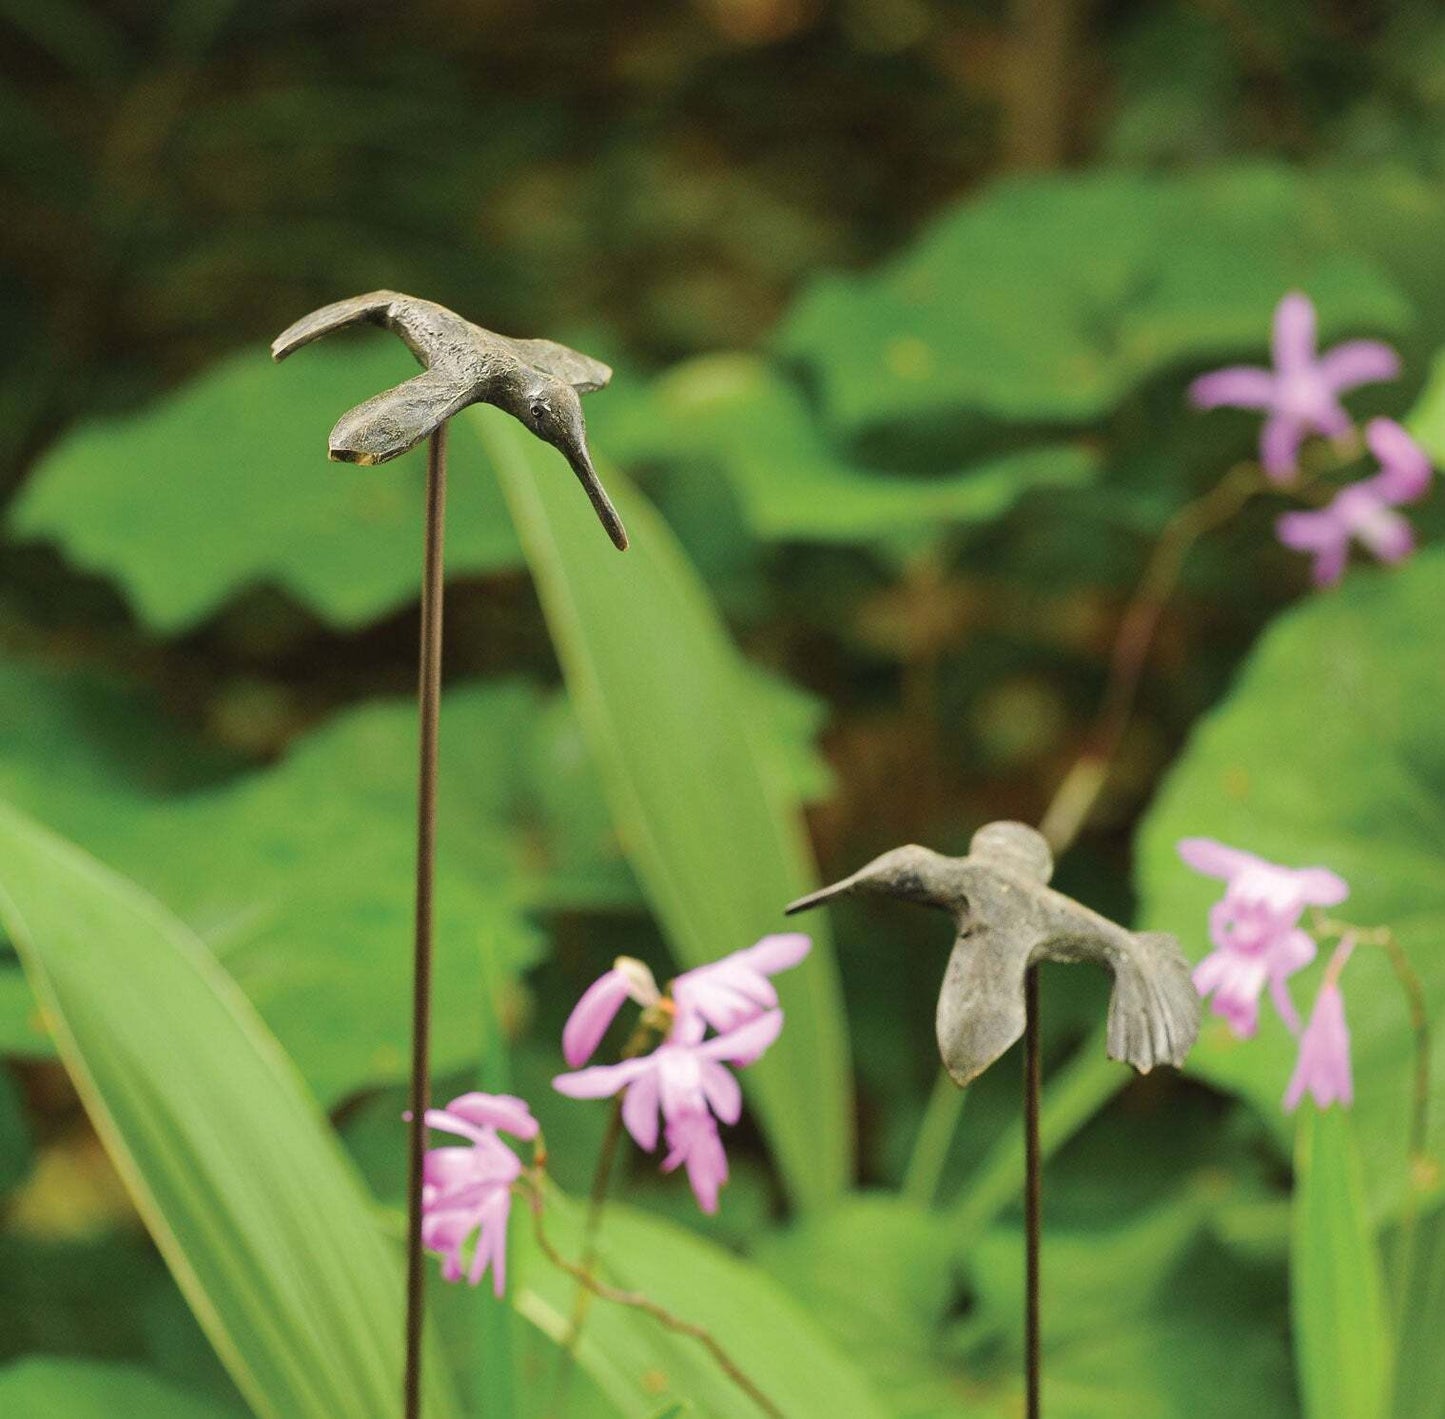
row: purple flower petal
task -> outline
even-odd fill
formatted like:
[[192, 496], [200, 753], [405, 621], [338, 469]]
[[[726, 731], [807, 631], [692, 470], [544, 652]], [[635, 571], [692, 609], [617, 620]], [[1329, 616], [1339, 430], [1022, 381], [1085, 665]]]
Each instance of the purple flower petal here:
[[1365, 429], [1366, 442], [1381, 466], [1381, 471], [1365, 485], [1385, 502], [1393, 504], [1412, 503], [1427, 492], [1433, 479], [1433, 468], [1430, 458], [1414, 439], [1395, 421], [1383, 418], [1370, 420]]
[[[1302, 900], [1307, 904], [1319, 906], [1334, 906], [1344, 901], [1349, 895], [1350, 889], [1345, 880], [1337, 874], [1321, 866], [1296, 870]], [[1312, 950], [1309, 959], [1314, 959]]]
[[593, 1066], [578, 1071], [557, 1076], [553, 1079], [553, 1087], [565, 1096], [577, 1099], [592, 1099], [612, 1096], [630, 1084], [650, 1067], [651, 1055], [642, 1058], [625, 1060], [614, 1064]]
[[1227, 879], [1234, 877], [1246, 869], [1262, 865], [1263, 860], [1254, 855], [1207, 838], [1186, 838], [1178, 842], [1177, 850], [1182, 860], [1194, 870], [1206, 875]]
[[699, 1053], [709, 1059], [744, 1065], [752, 1063], [763, 1054], [777, 1038], [783, 1026], [783, 1011], [773, 1010], [734, 1030], [706, 1042], [698, 1047]]
[[479, 1128], [489, 1127], [499, 1129], [523, 1139], [530, 1139], [536, 1136], [539, 1126], [525, 1101], [513, 1096], [471, 1092], [454, 1099], [445, 1107], [444, 1113]]
[[1396, 379], [1401, 371], [1401, 361], [1394, 349], [1385, 343], [1373, 340], [1350, 340], [1335, 346], [1321, 356], [1317, 365], [1318, 374], [1336, 394], [1363, 384]]
[[741, 1115], [742, 1101], [741, 1088], [736, 1079], [727, 1069], [715, 1061], [707, 1060], [702, 1064], [701, 1085], [710, 1109], [722, 1123], [735, 1124]]
[[567, 1064], [574, 1069], [585, 1063], [595, 1051], [611, 1024], [622, 1004], [629, 997], [629, 982], [625, 974], [614, 967], [595, 980], [580, 997], [565, 1022], [562, 1035], [563, 1056]]
[[1274, 482], [1287, 482], [1296, 475], [1299, 448], [1305, 432], [1303, 424], [1293, 416], [1276, 413], [1267, 419], [1262, 427], [1260, 439], [1260, 457], [1266, 475]]
[[770, 976], [798, 965], [808, 955], [812, 942], [808, 935], [800, 933], [780, 933], [766, 936], [753, 945], [737, 953], [737, 959], [757, 971]]
[[1309, 1091], [1318, 1107], [1325, 1108], [1336, 1102], [1349, 1106], [1353, 1101], [1353, 1085], [1350, 1058], [1350, 1038], [1345, 1016], [1343, 998], [1337, 984], [1327, 977], [1318, 995], [1310, 1021], [1301, 1038], [1297, 1062], [1283, 1100], [1285, 1110], [1292, 1113]]
[[1291, 292], [1282, 298], [1274, 313], [1271, 344], [1273, 362], [1277, 370], [1283, 373], [1306, 369], [1314, 363], [1316, 347], [1316, 314], [1314, 305], [1307, 296], [1299, 292]]
[[650, 1153], [657, 1145], [659, 1126], [659, 1082], [656, 1070], [640, 1073], [627, 1089], [623, 1097], [621, 1114], [624, 1126], [639, 1147]]
[[729, 1176], [725, 1152], [713, 1120], [706, 1112], [681, 1115], [669, 1122], [667, 1136], [670, 1151], [662, 1163], [662, 1170], [669, 1172], [685, 1162], [690, 1183], [701, 1210], [709, 1214], [717, 1212], [719, 1189]]
[[1220, 407], [1235, 407], [1249, 409], [1263, 409], [1271, 406], [1275, 396], [1275, 378], [1270, 370], [1249, 366], [1232, 366], [1200, 376], [1191, 383], [1188, 390], [1188, 399], [1197, 409], [1208, 410]]

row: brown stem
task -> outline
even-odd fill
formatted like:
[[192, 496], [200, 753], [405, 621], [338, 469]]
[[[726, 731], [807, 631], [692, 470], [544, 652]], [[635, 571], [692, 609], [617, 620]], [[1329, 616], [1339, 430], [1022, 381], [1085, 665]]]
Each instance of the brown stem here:
[[539, 1248], [551, 1263], [574, 1278], [586, 1290], [602, 1299], [640, 1310], [671, 1331], [697, 1340], [708, 1352], [720, 1369], [771, 1419], [783, 1419], [782, 1412], [738, 1365], [707, 1328], [684, 1320], [643, 1294], [619, 1289], [599, 1280], [584, 1266], [567, 1260], [559, 1253], [546, 1234], [543, 1218], [543, 1197], [540, 1179], [534, 1176], [528, 1180], [526, 1192], [534, 1223], [534, 1232]]
[[1055, 793], [1041, 820], [1040, 830], [1057, 856], [1076, 840], [1106, 784], [1133, 712], [1141, 680], [1164, 611], [1174, 590], [1187, 553], [1199, 538], [1230, 520], [1265, 486], [1257, 464], [1237, 464], [1212, 488], [1177, 511], [1169, 520], [1153, 549], [1137, 589], [1124, 614], [1113, 647], [1105, 690], [1084, 750]]
[[432, 980], [433, 892], [435, 854], [439, 711], [441, 694], [442, 622], [444, 579], [443, 560], [446, 478], [446, 425], [433, 434], [428, 446], [424, 567], [420, 614], [418, 822], [414, 946], [414, 974], [410, 1098], [406, 1317], [405, 1331], [404, 1413], [407, 1419], [420, 1419], [425, 1278], [422, 1239], [422, 1182], [427, 1133]]
[[1039, 1109], [1041, 1089], [1041, 1054], [1038, 967], [1030, 967], [1025, 976], [1026, 1027], [1024, 1041], [1024, 1118], [1026, 1169], [1025, 1202], [1026, 1264], [1025, 1337], [1026, 1419], [1039, 1419], [1041, 1400], [1041, 1325], [1040, 1321], [1041, 1203], [1041, 1163], [1039, 1129]]

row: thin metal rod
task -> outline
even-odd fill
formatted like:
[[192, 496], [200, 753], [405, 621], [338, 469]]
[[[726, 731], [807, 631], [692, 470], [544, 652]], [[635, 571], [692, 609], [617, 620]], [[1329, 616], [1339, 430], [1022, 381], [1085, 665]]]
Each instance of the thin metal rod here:
[[1039, 1127], [1041, 1083], [1041, 1063], [1038, 967], [1027, 970], [1025, 984], [1026, 1026], [1024, 1040], [1024, 1116], [1026, 1164], [1025, 1205], [1026, 1256], [1025, 1325], [1026, 1419], [1039, 1419], [1041, 1411], [1041, 1338], [1039, 1301], [1041, 1236], [1041, 1161]]
[[430, 1101], [429, 1072], [432, 978], [433, 910], [439, 715], [441, 687], [444, 537], [446, 478], [446, 424], [432, 434], [428, 446], [424, 567], [420, 616], [418, 826], [417, 839], [411, 1080], [410, 1093], [406, 1335], [404, 1391], [404, 1419], [420, 1419], [425, 1278], [422, 1239], [422, 1175], [427, 1135], [426, 1114]]

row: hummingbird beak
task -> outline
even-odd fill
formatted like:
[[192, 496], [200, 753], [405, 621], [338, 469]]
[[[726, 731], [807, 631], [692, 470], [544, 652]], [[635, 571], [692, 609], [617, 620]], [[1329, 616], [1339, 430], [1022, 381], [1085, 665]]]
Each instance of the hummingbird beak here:
[[619, 516], [593, 466], [584, 439], [568, 440], [559, 446], [585, 491], [604, 528], [618, 550], [626, 550], [629, 544], [627, 533]]
[[841, 896], [849, 894], [860, 886], [860, 872], [831, 885], [821, 888], [790, 903], [784, 910], [785, 915], [795, 915], [812, 909]]

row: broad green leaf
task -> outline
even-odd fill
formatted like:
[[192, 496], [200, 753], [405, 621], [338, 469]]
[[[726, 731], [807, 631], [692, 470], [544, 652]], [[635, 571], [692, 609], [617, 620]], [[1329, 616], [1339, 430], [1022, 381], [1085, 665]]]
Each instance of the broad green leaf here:
[[1407, 422], [1409, 430], [1430, 455], [1437, 466], [1445, 463], [1445, 350], [1436, 353], [1425, 385]]
[[1291, 1255], [1291, 1295], [1296, 1355], [1306, 1419], [1379, 1419], [1386, 1413], [1391, 1357], [1391, 1347], [1378, 1254], [1365, 1203], [1359, 1165], [1346, 1114], [1338, 1107], [1322, 1112], [1309, 1105], [1297, 1134], [1296, 1187]]
[[[889, 1414], [853, 1357], [829, 1340], [808, 1310], [761, 1270], [670, 1222], [613, 1203], [608, 1209], [602, 1234], [600, 1279], [618, 1288], [644, 1295], [684, 1321], [706, 1327], [737, 1364], [789, 1419], [882, 1419]], [[626, 1415], [651, 1411], [642, 1406], [685, 1401], [701, 1419], [756, 1419], [758, 1408], [721, 1370], [696, 1339], [674, 1333], [638, 1309], [594, 1297], [588, 1309], [578, 1353], [591, 1376]], [[577, 1284], [539, 1254], [528, 1217], [514, 1231], [520, 1266], [514, 1301], [523, 1314], [559, 1341], [567, 1334]], [[550, 1193], [545, 1223], [549, 1240], [565, 1258], [580, 1255], [580, 1209]]]
[[[424, 454], [419, 451], [372, 469], [326, 462], [327, 434], [344, 410], [416, 373], [415, 362], [395, 340], [378, 336], [346, 348], [308, 347], [277, 368], [263, 348], [239, 352], [193, 382], [127, 418], [86, 424], [64, 439], [36, 468], [11, 514], [11, 535], [55, 542], [75, 566], [115, 579], [146, 626], [163, 635], [181, 634], [209, 618], [248, 587], [278, 586], [330, 625], [346, 630], [376, 620], [416, 600], [423, 533]], [[447, 561], [451, 575], [484, 573], [519, 565], [519, 551], [493, 480], [459, 463], [449, 486]]]
[[[137, 887], [15, 810], [5, 806], [0, 813], [0, 916], [55, 1024], [63, 1058], [98, 1130], [198, 1318], [249, 1404], [265, 1419], [335, 1419], [335, 1415], [392, 1419], [400, 1381], [402, 1273], [398, 1258], [383, 1241], [370, 1203], [323, 1116], [263, 1023], [189, 930]], [[434, 1416], [455, 1413], [443, 1374], [429, 1377]]]
[[909, 251], [877, 272], [816, 279], [785, 322], [778, 342], [784, 355], [803, 362], [819, 382], [829, 424], [850, 437], [886, 428], [908, 439], [908, 425], [981, 419], [1026, 424], [1079, 424], [1097, 421], [1143, 381], [1182, 361], [1201, 363], [1264, 355], [1272, 309], [1285, 290], [1303, 288], [1315, 299], [1327, 339], [1352, 330], [1397, 333], [1408, 320], [1403, 298], [1375, 262], [1348, 246], [1330, 204], [1303, 174], [1262, 167], [1174, 177], [1118, 172], [1008, 180], [940, 219]]
[[645, 394], [598, 423], [609, 455], [626, 462], [695, 461], [714, 466], [733, 487], [754, 532], [763, 539], [819, 542], [874, 543], [883, 539], [936, 537], [942, 528], [982, 522], [1005, 513], [1022, 494], [1034, 488], [1079, 487], [1095, 473], [1096, 460], [1080, 447], [1057, 444], [1028, 449], [944, 476], [911, 476], [868, 469], [852, 463], [828, 446], [800, 392], [764, 361], [747, 355], [714, 355], [691, 360], [659, 378]]
[[[797, 797], [779, 777], [773, 726], [760, 720], [744, 686], [741, 663], [697, 578], [659, 515], [615, 473], [607, 478], [631, 534], [633, 547], [620, 555], [601, 532], [589, 505], [553, 454], [508, 418], [479, 408], [468, 418], [498, 471], [534, 574], [568, 685], [626, 849], [681, 965], [716, 959], [784, 926], [783, 906], [807, 889], [813, 875]], [[789, 1023], [777, 1045], [744, 1075], [792, 1198], [812, 1206], [838, 1193], [851, 1169], [851, 1105], [845, 1024], [831, 943], [821, 921], [810, 923], [815, 948], [803, 965], [778, 980]]]
[[[158, 791], [176, 780], [187, 743], [147, 697], [104, 683], [4, 664], [0, 669], [0, 703], [12, 707], [0, 733], [0, 792], [126, 872], [195, 928], [250, 996], [324, 1102], [332, 1104], [369, 1082], [403, 1078], [406, 1070], [414, 866], [416, 711], [406, 699], [363, 705], [299, 739], [277, 765], [183, 792]], [[534, 694], [515, 682], [449, 691], [443, 706], [437, 913], [435, 1064], [443, 1072], [476, 1058], [484, 1035], [480, 987], [485, 965], [505, 992], [537, 955], [540, 940], [526, 918], [527, 884], [512, 821], [522, 789], [517, 750], [533, 732]], [[19, 1049], [34, 1033], [35, 1011], [25, 1006], [12, 972], [0, 974], [4, 1044]]]
[[0, 1411], [9, 1419], [218, 1419], [238, 1413], [231, 1408], [218, 1409], [213, 1402], [196, 1397], [137, 1366], [102, 1363], [91, 1360], [33, 1357], [0, 1368]]
[[[1176, 855], [1182, 837], [1206, 835], [1291, 866], [1325, 864], [1351, 883], [1351, 897], [1332, 914], [1359, 925], [1390, 925], [1423, 979], [1433, 1019], [1445, 1015], [1445, 873], [1445, 740], [1438, 709], [1445, 700], [1445, 665], [1439, 653], [1440, 608], [1445, 604], [1445, 551], [1432, 548], [1395, 570], [1354, 569], [1338, 591], [1313, 597], [1276, 621], [1250, 656], [1229, 698], [1199, 725], [1143, 824], [1137, 854], [1143, 928], [1175, 931], [1194, 960], [1207, 952], [1207, 913], [1222, 884], [1188, 871]], [[1405, 999], [1382, 952], [1361, 948], [1341, 978], [1353, 1047], [1356, 1088], [1355, 1116], [1372, 1212], [1377, 1217], [1398, 1204], [1405, 1190], [1413, 1043]], [[1296, 1042], [1266, 1001], [1257, 1037], [1238, 1041], [1218, 1018], [1208, 1017], [1187, 1068], [1252, 1100], [1284, 1141], [1290, 1129], [1280, 1104], [1293, 1066]], [[1293, 979], [1292, 991], [1302, 1014], [1310, 1009], [1323, 967], [1319, 962]], [[1436, 1158], [1445, 1144], [1445, 1110], [1433, 1110], [1429, 1147]], [[1432, 1058], [1435, 1089], [1445, 1077], [1445, 1034], [1436, 1030]]]
[[1441, 1419], [1445, 1414], [1445, 1348], [1440, 1339], [1442, 1321], [1445, 1317], [1445, 1209], [1437, 1209], [1427, 1218], [1401, 1223], [1404, 1278], [1398, 1285], [1398, 1334], [1391, 1415], [1396, 1419]]

